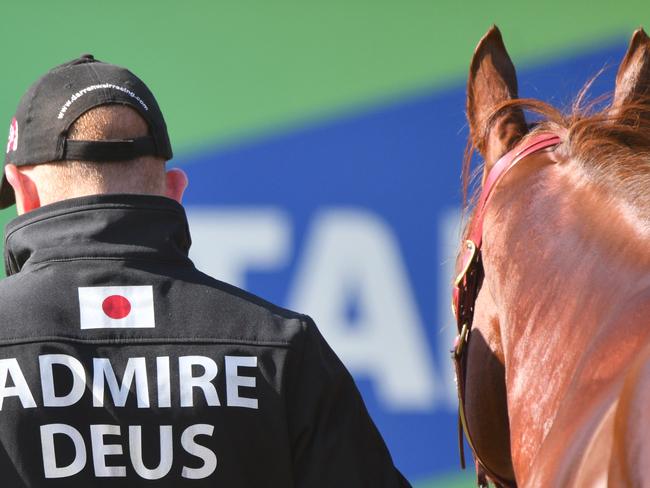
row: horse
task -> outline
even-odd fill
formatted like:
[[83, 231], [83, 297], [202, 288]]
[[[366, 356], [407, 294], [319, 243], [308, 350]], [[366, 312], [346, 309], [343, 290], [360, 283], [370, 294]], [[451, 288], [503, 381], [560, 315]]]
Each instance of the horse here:
[[[611, 99], [587, 107], [579, 100], [567, 114], [540, 100], [518, 98], [516, 72], [496, 25], [480, 40], [472, 58], [467, 88], [467, 114], [470, 138], [463, 171], [466, 190], [472, 154], [478, 152], [484, 161], [478, 203], [468, 210], [469, 220], [457, 262], [453, 304], [460, 332], [452, 353], [457, 370], [460, 421], [475, 458], [478, 486], [517, 487], [650, 487], [650, 469], [650, 40], [642, 28], [635, 31], [617, 73]], [[536, 113], [535, 124], [527, 124], [526, 114]]]

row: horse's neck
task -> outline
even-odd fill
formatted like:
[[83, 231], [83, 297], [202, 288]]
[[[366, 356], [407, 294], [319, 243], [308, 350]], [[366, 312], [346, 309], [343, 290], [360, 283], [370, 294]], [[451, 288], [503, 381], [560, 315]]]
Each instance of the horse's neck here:
[[545, 441], [564, 438], [565, 455], [574, 449], [578, 454], [581, 442], [588, 442], [588, 431], [594, 428], [616, 397], [620, 384], [621, 372], [629, 365], [629, 359], [647, 340], [650, 334], [641, 311], [650, 298], [650, 265], [646, 241], [632, 224], [630, 211], [618, 202], [603, 198], [602, 192], [588, 185], [577, 187], [562, 167], [548, 166], [533, 178], [524, 178], [518, 186], [503, 196], [492, 215], [492, 224], [486, 232], [486, 242], [492, 244], [492, 253], [486, 260], [486, 277], [497, 277], [491, 284], [497, 301], [505, 361], [513, 459], [517, 476], [526, 477]]

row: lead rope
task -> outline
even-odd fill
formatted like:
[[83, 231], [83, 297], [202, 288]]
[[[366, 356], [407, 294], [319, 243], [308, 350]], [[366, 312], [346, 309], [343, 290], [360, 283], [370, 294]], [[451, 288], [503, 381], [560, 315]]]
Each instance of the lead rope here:
[[476, 460], [476, 466], [477, 482], [478, 488], [489, 488], [489, 486], [487, 476], [484, 470]]
[[464, 449], [464, 442], [462, 422], [460, 416], [460, 411], [458, 414], [458, 446], [459, 450], [461, 470], [465, 470], [466, 468], [465, 456]]
[[464, 437], [473, 451], [476, 470], [476, 481], [478, 488], [489, 488], [489, 481], [497, 488], [516, 486], [502, 480], [479, 461], [471, 434], [468, 426], [464, 408], [465, 400], [465, 382], [467, 355], [473, 322], [474, 308], [474, 299], [477, 295], [482, 285], [484, 275], [481, 252], [468, 240], [466, 244], [472, 255], [465, 268], [456, 280], [456, 285], [459, 291], [458, 296], [458, 309], [454, 308], [457, 320], [458, 332], [451, 354], [455, 369], [456, 383], [459, 403], [458, 414], [458, 423], [459, 427], [458, 438], [461, 469], [466, 469], [464, 449]]

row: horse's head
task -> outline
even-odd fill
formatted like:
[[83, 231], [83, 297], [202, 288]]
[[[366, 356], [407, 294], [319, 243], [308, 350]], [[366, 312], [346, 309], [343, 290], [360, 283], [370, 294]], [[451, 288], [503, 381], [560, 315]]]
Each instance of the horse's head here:
[[[526, 385], [520, 381], [523, 361], [520, 356], [534, 335], [529, 324], [519, 318], [541, 317], [555, 304], [562, 283], [571, 281], [571, 250], [559, 252], [545, 244], [553, 241], [553, 232], [561, 232], [571, 219], [587, 219], [566, 209], [563, 200], [568, 193], [561, 188], [583, 188], [582, 197], [570, 192], [571, 197], [584, 199], [585, 207], [606, 184], [591, 184], [589, 172], [609, 172], [612, 181], [624, 180], [637, 167], [639, 151], [650, 151], [650, 40], [641, 29], [636, 31], [619, 69], [612, 103], [604, 111], [589, 114], [578, 109], [567, 115], [540, 101], [518, 99], [516, 72], [497, 27], [492, 27], [478, 44], [471, 63], [467, 91], [467, 111], [471, 140], [464, 171], [467, 180], [471, 152], [475, 149], [484, 159], [481, 194], [471, 216], [457, 266], [459, 330], [466, 326], [458, 342], [456, 358], [460, 369], [459, 388], [468, 437], [484, 472], [503, 486], [516, 486], [515, 478], [524, 479], [553, 420], [513, 414], [536, 406], [517, 404], [517, 396]], [[547, 284], [530, 282], [531, 287], [546, 287], [542, 293], [528, 293], [526, 279], [528, 272], [547, 277]], [[542, 121], [531, 130], [523, 113], [527, 108], [542, 115]], [[530, 418], [549, 421], [529, 435], [525, 433]], [[558, 367], [551, 355], [539, 364], [540, 370]], [[550, 396], [548, 401], [540, 400], [540, 410], [557, 401]], [[569, 316], [573, 309], [570, 303], [562, 310]], [[544, 352], [533, 348], [530, 356]], [[615, 168], [612, 162], [618, 158], [621, 162]], [[470, 248], [479, 243], [478, 252]], [[544, 276], [545, 267], [553, 271]]]

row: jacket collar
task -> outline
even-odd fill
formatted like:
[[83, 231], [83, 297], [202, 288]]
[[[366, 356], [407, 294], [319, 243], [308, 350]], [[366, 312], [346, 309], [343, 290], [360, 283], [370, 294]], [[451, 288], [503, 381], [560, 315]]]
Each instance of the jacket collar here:
[[70, 199], [48, 205], [22, 215], [8, 223], [5, 230], [5, 269], [8, 276], [34, 265], [46, 262], [73, 259], [111, 258], [174, 261], [191, 265], [188, 255], [191, 242], [186, 216], [183, 207], [172, 199], [157, 196], [124, 194], [90, 196]]

